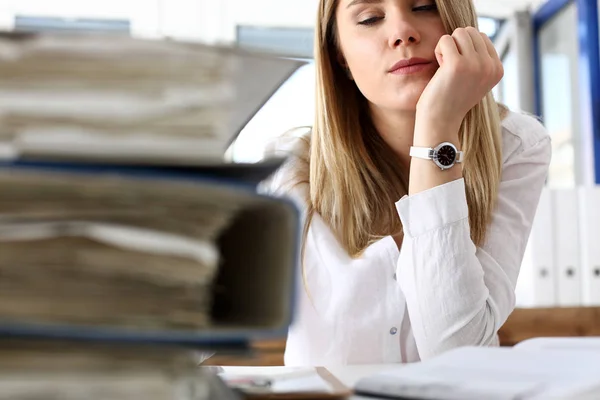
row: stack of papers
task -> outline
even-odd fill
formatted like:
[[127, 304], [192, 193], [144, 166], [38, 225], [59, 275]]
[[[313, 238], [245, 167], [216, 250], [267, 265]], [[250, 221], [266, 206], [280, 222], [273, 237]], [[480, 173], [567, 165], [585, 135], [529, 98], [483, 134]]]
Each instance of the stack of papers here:
[[197, 367], [193, 353], [186, 349], [168, 348], [159, 348], [144, 346], [46, 341], [25, 341], [6, 339], [0, 341], [0, 400], [13, 400], [17, 399], [40, 400], [56, 399], [65, 400], [110, 400], [197, 400], [230, 399], [211, 392], [214, 383], [210, 375], [201, 373]]
[[126, 37], [78, 35], [16, 35], [0, 35], [0, 154], [7, 158], [14, 157], [94, 159], [104, 161], [201, 164], [222, 160], [224, 152], [250, 118], [270, 96], [302, 63], [296, 61], [267, 57], [230, 48], [220, 48], [198, 44], [136, 39]]
[[[0, 324], [8, 326], [41, 325], [64, 327], [75, 336], [73, 327], [122, 329], [134, 328], [136, 332], [182, 332], [192, 335], [211, 326], [214, 314], [231, 325], [239, 317], [246, 325], [262, 326], [267, 317], [256, 315], [268, 298], [259, 300], [259, 306], [248, 306], [244, 293], [251, 298], [255, 289], [289, 271], [280, 264], [283, 258], [293, 265], [293, 210], [288, 205], [269, 205], [253, 191], [230, 182], [215, 182], [216, 176], [201, 176], [202, 170], [242, 176], [245, 169], [225, 167], [224, 153], [244, 123], [302, 63], [238, 50], [190, 43], [96, 35], [14, 34], [0, 34], [0, 157], [5, 156], [0, 175]], [[245, 252], [265, 249], [262, 273], [255, 273], [252, 285], [241, 285], [220, 268], [256, 268], [259, 261], [249, 262]], [[280, 328], [286, 321], [283, 301], [273, 313], [264, 313]], [[253, 242], [253, 250], [227, 244]], [[273, 246], [271, 234], [287, 244]], [[272, 264], [278, 263], [281, 271], [273, 278]], [[260, 219], [262, 224], [248, 227], [248, 221]]]
[[197, 400], [231, 398], [226, 386], [198, 371], [194, 351], [171, 346], [193, 343], [195, 349], [242, 348], [251, 336], [286, 330], [291, 320], [299, 215], [294, 205], [287, 200], [261, 195], [247, 182], [260, 179], [278, 166], [276, 161], [250, 168], [225, 163], [224, 153], [248, 120], [302, 63], [238, 50], [163, 40], [145, 40], [113, 36], [81, 35], [0, 34], [0, 277], [0, 399]]
[[23, 170], [0, 170], [0, 274], [4, 277], [0, 285], [0, 319], [13, 322], [36, 322], [146, 328], [161, 330], [196, 329], [208, 326], [211, 306], [212, 286], [219, 265], [220, 255], [215, 243], [218, 236], [228, 225], [232, 216], [239, 207], [229, 191], [203, 187], [193, 183], [148, 181], [113, 177], [79, 177], [73, 173], [34, 174]]

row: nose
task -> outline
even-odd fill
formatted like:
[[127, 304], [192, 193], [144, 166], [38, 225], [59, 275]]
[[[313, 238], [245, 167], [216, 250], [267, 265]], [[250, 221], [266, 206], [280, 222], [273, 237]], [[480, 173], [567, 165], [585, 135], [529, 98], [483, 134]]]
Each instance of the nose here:
[[421, 41], [421, 36], [415, 24], [410, 15], [399, 15], [390, 22], [390, 26], [389, 45], [392, 49], [404, 45], [404, 46], [417, 44]]

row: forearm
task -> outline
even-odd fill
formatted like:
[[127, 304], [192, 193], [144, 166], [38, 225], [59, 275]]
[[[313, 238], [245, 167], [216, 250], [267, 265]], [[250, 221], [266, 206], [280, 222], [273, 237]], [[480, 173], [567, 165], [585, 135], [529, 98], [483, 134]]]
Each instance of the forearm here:
[[[458, 163], [448, 170], [442, 170], [431, 161], [414, 157], [411, 159], [409, 179], [409, 195], [413, 195], [424, 191], [461, 178], [463, 175], [463, 170], [462, 163]], [[460, 152], [461, 149], [458, 137], [459, 137], [460, 121], [445, 121], [438, 123], [431, 121], [426, 118], [421, 118], [417, 117], [414, 134], [413, 146], [432, 148], [443, 142], [450, 142], [456, 146]]]

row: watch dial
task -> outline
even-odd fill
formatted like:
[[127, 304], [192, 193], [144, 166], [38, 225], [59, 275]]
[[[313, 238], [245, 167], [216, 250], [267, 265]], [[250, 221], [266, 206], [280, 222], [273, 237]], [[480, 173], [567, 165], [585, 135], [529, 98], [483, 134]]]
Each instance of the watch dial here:
[[450, 166], [455, 162], [456, 156], [456, 152], [453, 147], [448, 145], [444, 145], [438, 150], [437, 155], [437, 159], [440, 164], [444, 166]]

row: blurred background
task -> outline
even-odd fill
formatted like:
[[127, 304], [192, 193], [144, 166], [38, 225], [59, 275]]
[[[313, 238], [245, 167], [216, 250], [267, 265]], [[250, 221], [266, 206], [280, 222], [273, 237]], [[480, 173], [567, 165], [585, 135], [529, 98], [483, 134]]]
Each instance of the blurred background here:
[[[266, 141], [293, 127], [311, 125], [314, 113], [313, 88], [314, 69], [311, 63], [313, 32], [317, 0], [105, 0], [101, 2], [76, 0], [0, 0], [0, 30], [74, 31], [113, 32], [137, 37], [160, 38], [164, 37], [213, 43], [236, 44], [243, 47], [256, 48], [287, 56], [306, 59], [309, 63], [288, 80], [247, 125], [229, 153], [234, 161], [254, 161], [260, 160]], [[480, 19], [480, 29], [492, 37], [504, 61], [506, 73], [504, 79], [495, 89], [496, 97], [512, 109], [539, 115], [553, 136], [554, 154], [548, 183], [550, 187], [562, 188], [595, 183], [600, 177], [600, 158], [594, 155], [600, 149], [598, 135], [599, 124], [598, 19], [597, 0], [475, 0]]]
[[[600, 334], [600, 248], [596, 245], [600, 231], [600, 212], [595, 211], [600, 204], [600, 131], [599, 0], [475, 0], [479, 17], [479, 28], [491, 37], [504, 63], [505, 77], [494, 89], [495, 98], [515, 111], [520, 111], [538, 116], [552, 136], [553, 156], [546, 189], [560, 194], [546, 196], [536, 219], [548, 222], [533, 228], [533, 240], [522, 268], [521, 289], [517, 297], [517, 307], [548, 307], [542, 314], [530, 314], [522, 310], [515, 313], [502, 333], [503, 343], [514, 343], [524, 338], [545, 335], [571, 336]], [[291, 128], [312, 125], [314, 113], [314, 66], [312, 62], [313, 37], [317, 0], [109, 0], [97, 1], [75, 0], [0, 0], [0, 30], [55, 32], [99, 32], [147, 38], [168, 38], [217, 44], [229, 44], [304, 60], [308, 62], [285, 82], [248, 123], [227, 153], [228, 158], [239, 163], [260, 161], [268, 142]], [[276, 365], [281, 362], [281, 344], [277, 344], [274, 359], [264, 363]], [[579, 188], [593, 188], [596, 194], [578, 193]], [[561, 313], [550, 307], [575, 307]]]

